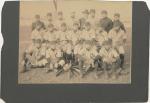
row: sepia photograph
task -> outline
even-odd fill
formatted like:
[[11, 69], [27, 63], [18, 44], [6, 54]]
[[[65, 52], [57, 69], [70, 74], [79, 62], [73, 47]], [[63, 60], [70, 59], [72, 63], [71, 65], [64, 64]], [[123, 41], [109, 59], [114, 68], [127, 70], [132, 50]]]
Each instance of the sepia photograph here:
[[18, 84], [71, 84], [75, 83], [77, 84], [81, 83], [96, 84], [132, 84], [131, 78], [132, 52], [132, 2], [119, 2], [92, 0], [60, 0], [38, 1], [20, 1], [19, 36], [19, 49], [18, 74]]

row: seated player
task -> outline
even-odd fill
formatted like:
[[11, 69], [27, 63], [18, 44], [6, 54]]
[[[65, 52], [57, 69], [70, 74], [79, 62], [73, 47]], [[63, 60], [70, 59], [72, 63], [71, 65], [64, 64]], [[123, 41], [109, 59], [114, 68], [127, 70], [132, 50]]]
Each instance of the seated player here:
[[46, 60], [47, 58], [48, 64], [46, 66], [46, 72], [48, 73], [55, 70], [57, 67], [58, 58], [56, 58], [56, 52], [55, 45], [47, 45], [46, 56]]
[[125, 71], [124, 68], [124, 63], [125, 49], [124, 49], [126, 42], [127, 36], [124, 31], [119, 27], [121, 27], [120, 22], [118, 25], [117, 23], [113, 25], [113, 29], [110, 31], [109, 36], [109, 37], [112, 41], [113, 45], [117, 50], [119, 52], [119, 56], [121, 61], [120, 62], [120, 73], [121, 71]]
[[[111, 40], [105, 41], [102, 48], [101, 49], [99, 53], [100, 57], [101, 56], [103, 64], [102, 62], [102, 68], [104, 69], [104, 73], [106, 78], [110, 78], [110, 77], [113, 72], [116, 73], [116, 71], [118, 68], [118, 66], [116, 66], [120, 63], [118, 62], [119, 60], [119, 55], [117, 51], [112, 46], [112, 41]], [[114, 75], [117, 77], [117, 74]]]
[[45, 57], [46, 47], [45, 49], [46, 45], [47, 44], [42, 44], [42, 45], [41, 47], [41, 43], [38, 41], [33, 47], [28, 49], [24, 56], [24, 64], [25, 70], [32, 68], [36, 68], [40, 67], [38, 68], [45, 67], [46, 64], [48, 63]]
[[93, 69], [94, 67], [94, 59], [96, 55], [97, 52], [96, 51], [94, 47], [92, 47], [94, 46], [89, 43], [87, 43], [89, 44], [85, 43], [84, 42], [83, 47], [80, 52], [81, 58], [80, 56], [80, 61], [79, 62], [81, 63], [79, 63], [81, 67], [80, 68], [82, 73], [82, 77], [84, 77], [87, 73], [88, 75], [89, 71], [95, 70]]
[[83, 60], [84, 65], [86, 68], [86, 69], [82, 76], [83, 77], [87, 75], [95, 69], [98, 69], [94, 66], [97, 66], [95, 64], [95, 60], [97, 57], [98, 53], [96, 48], [98, 48], [92, 44], [87, 44], [85, 45], [86, 49], [84, 57], [84, 62]]

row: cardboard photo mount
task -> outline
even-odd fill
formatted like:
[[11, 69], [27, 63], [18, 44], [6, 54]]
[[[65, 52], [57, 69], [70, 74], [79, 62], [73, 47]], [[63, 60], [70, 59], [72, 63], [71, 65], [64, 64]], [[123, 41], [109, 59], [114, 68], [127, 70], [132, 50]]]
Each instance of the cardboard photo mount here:
[[4, 44], [2, 48], [2, 59], [1, 64], [2, 68], [1, 73], [2, 73], [1, 92], [1, 98], [7, 103], [85, 103], [114, 102], [146, 102], [148, 99], [148, 89], [149, 55], [149, 23], [150, 13], [147, 7], [145, 2], [135, 2], [137, 1], [132, 2], [132, 8], [133, 6], [132, 13], [132, 62], [131, 71], [132, 69], [131, 76], [131, 84], [26, 84], [28, 85], [22, 84], [18, 84], [18, 64], [19, 42], [19, 1], [6, 1], [3, 7], [2, 14], [2, 33], [4, 40]]

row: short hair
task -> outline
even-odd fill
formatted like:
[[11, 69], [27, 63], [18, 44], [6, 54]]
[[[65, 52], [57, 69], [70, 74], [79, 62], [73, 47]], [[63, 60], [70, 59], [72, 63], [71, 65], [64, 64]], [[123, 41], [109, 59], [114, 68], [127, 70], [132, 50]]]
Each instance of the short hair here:
[[37, 14], [36, 13], [35, 18], [39, 19], [41, 17], [39, 16], [41, 15]]
[[119, 13], [115, 13], [114, 16], [120, 17], [120, 14]]
[[63, 26], [67, 26], [67, 24], [66, 23], [62, 23], [61, 26], [62, 27]]
[[64, 12], [60, 11], [59, 10], [58, 15], [63, 15], [63, 13]]
[[95, 9], [90, 9], [89, 13], [90, 12], [91, 13], [95, 13]]
[[52, 16], [52, 14], [53, 13], [49, 12], [48, 11], [47, 16]]
[[102, 9], [101, 14], [107, 14], [109, 13], [105, 10], [103, 10]]

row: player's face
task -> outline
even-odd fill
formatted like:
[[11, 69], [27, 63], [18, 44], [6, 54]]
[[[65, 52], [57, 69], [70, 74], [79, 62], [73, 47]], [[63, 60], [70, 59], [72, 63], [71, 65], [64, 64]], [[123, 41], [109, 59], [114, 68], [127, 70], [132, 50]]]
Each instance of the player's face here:
[[67, 27], [65, 26], [61, 26], [61, 30], [64, 31], [68, 30], [67, 29]]
[[105, 13], [103, 13], [101, 14], [102, 18], [108, 17], [107, 16], [107, 14]]
[[93, 13], [92, 11], [90, 14], [90, 17], [94, 17], [95, 15], [94, 11]]
[[48, 29], [49, 31], [53, 31], [54, 27], [49, 27]]
[[119, 20], [119, 17], [118, 16], [114, 16], [114, 20]]
[[62, 13], [61, 15], [60, 13], [58, 16], [58, 19], [62, 19], [63, 17]]
[[35, 17], [35, 21], [40, 21], [40, 17]]
[[86, 19], [88, 16], [88, 14], [87, 13], [83, 13], [83, 15]]
[[36, 45], [36, 48], [40, 48], [41, 46], [41, 44], [40, 43], [36, 43], [35, 47]]
[[50, 20], [52, 20], [52, 16], [48, 15], [47, 18], [48, 22]]
[[47, 46], [46, 43], [43, 43], [42, 46], [44, 48], [48, 47]]
[[90, 50], [91, 46], [89, 45], [85, 45], [86, 49], [89, 50]]
[[105, 48], [108, 50], [111, 46], [110, 44], [105, 44]]
[[71, 18], [75, 18], [75, 13], [71, 13]]

